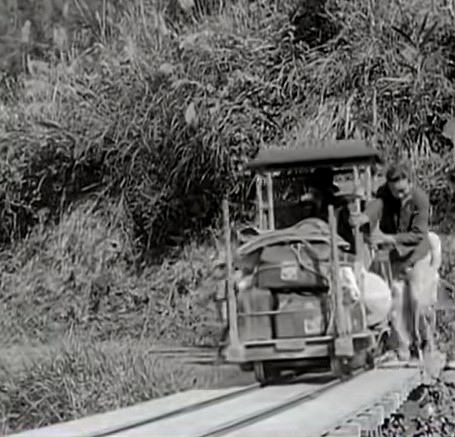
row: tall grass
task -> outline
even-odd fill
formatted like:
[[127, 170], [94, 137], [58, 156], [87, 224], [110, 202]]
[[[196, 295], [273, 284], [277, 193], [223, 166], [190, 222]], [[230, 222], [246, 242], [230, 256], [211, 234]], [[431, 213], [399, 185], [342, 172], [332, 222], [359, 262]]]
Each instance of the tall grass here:
[[121, 226], [121, 205], [111, 205], [102, 207], [112, 213], [108, 217], [101, 211], [95, 211], [93, 202], [82, 204], [62, 217], [58, 225], [35, 230], [33, 234], [10, 253], [5, 252], [1, 261], [0, 328], [2, 335], [0, 342], [2, 346], [14, 344], [43, 344], [71, 333], [84, 333], [94, 341], [125, 338], [148, 338], [150, 343], [169, 343], [188, 344], [214, 343], [217, 339], [218, 328], [212, 307], [205, 297], [210, 288], [216, 286], [210, 278], [210, 260], [215, 250], [207, 245], [190, 245], [160, 265], [146, 266], [141, 271], [137, 271], [134, 252], [131, 247], [131, 242]]
[[186, 366], [174, 360], [150, 356], [148, 342], [92, 344], [75, 337], [70, 340], [60, 341], [36, 353], [32, 350], [22, 350], [22, 358], [8, 359], [3, 353], [0, 360], [0, 435], [2, 435], [84, 417], [88, 415], [122, 408], [187, 389], [212, 387], [218, 385], [222, 379], [234, 376], [235, 372], [231, 369], [204, 369], [193, 366]]
[[[161, 2], [147, 1], [122, 3], [111, 1], [89, 3], [69, 1], [65, 2], [34, 2], [30, 10], [18, 12], [16, 33], [23, 41], [15, 50], [25, 69], [19, 76], [21, 87], [12, 87], [1, 117], [3, 127], [1, 176], [2, 207], [1, 236], [4, 243], [21, 237], [38, 221], [38, 212], [46, 207], [54, 218], [77, 198], [92, 190], [104, 190], [105, 195], [124, 200], [127, 223], [144, 250], [180, 243], [213, 223], [219, 212], [220, 200], [225, 191], [240, 201], [248, 195], [249, 185], [241, 171], [241, 164], [263, 144], [283, 144], [313, 137], [365, 136], [372, 139], [392, 157], [401, 152], [410, 155], [419, 174], [433, 177], [421, 182], [432, 191], [434, 202], [451, 197], [453, 184], [447, 181], [446, 173], [452, 171], [450, 142], [442, 133], [442, 126], [453, 110], [452, 65], [453, 16], [442, 1], [327, 1], [323, 10], [320, 2], [278, 2], [248, 1], [212, 2], [204, 9], [201, 2]], [[325, 30], [324, 35], [311, 30], [314, 22]], [[34, 13], [30, 28], [23, 22]], [[37, 14], [40, 6], [46, 7], [46, 14]]]
[[210, 245], [189, 245], [159, 265], [145, 265], [138, 270], [134, 243], [124, 225], [122, 204], [86, 199], [61, 216], [58, 224], [43, 223], [12, 250], [2, 252], [0, 261], [1, 281], [0, 304], [0, 436], [131, 405], [192, 387], [211, 387], [237, 375], [231, 370], [189, 367], [176, 360], [155, 358], [148, 353], [155, 345], [213, 345], [217, 343], [221, 329], [207, 297], [216, 284], [210, 278], [210, 259], [216, 253]]

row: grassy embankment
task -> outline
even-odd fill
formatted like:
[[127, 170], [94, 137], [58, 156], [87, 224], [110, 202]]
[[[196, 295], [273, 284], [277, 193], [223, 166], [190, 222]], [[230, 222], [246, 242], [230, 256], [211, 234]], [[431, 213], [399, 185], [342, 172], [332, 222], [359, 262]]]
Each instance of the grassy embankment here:
[[[217, 253], [214, 238], [222, 194], [227, 190], [236, 202], [249, 197], [249, 186], [238, 166], [262, 144], [288, 144], [303, 138], [373, 137], [389, 157], [408, 152], [423, 185], [430, 190], [438, 218], [451, 215], [453, 157], [450, 129], [443, 135], [443, 124], [453, 111], [454, 46], [453, 14], [443, 8], [443, 1], [327, 1], [328, 13], [321, 8], [322, 2], [305, 1], [296, 9], [297, 1], [220, 1], [200, 2], [156, 1], [0, 1], [1, 62], [3, 74], [1, 86], [0, 237], [4, 246], [1, 259], [0, 325], [1, 341], [0, 391], [1, 431], [6, 432], [38, 426], [130, 404], [181, 388], [214, 383], [219, 373], [174, 368], [173, 364], [150, 358], [146, 350], [155, 343], [194, 344], [215, 342], [219, 329], [206, 296], [215, 286], [209, 278], [209, 258]], [[444, 256], [446, 272], [451, 272], [451, 256]], [[235, 207], [239, 219], [244, 212]]]

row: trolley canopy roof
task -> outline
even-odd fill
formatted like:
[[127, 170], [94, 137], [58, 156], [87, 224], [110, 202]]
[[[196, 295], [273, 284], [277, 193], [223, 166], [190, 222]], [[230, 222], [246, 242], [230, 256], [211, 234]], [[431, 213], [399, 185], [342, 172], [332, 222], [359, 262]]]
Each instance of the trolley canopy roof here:
[[300, 148], [286, 149], [272, 148], [260, 150], [256, 158], [248, 163], [248, 169], [262, 171], [288, 169], [300, 167], [315, 167], [326, 166], [341, 167], [365, 164], [381, 163], [382, 162], [379, 152], [367, 146], [366, 142], [362, 140], [340, 140], [324, 143], [320, 143], [319, 147], [307, 147], [303, 144]]

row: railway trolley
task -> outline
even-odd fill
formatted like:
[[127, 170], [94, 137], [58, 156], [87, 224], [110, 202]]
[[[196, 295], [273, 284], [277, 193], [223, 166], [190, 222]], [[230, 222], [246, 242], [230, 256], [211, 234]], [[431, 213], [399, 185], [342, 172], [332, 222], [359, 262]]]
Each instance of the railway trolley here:
[[[228, 326], [228, 340], [223, 352], [227, 362], [236, 363], [243, 368], [252, 368], [258, 381], [264, 383], [270, 382], [286, 371], [300, 372], [328, 369], [340, 377], [359, 367], [374, 366], [375, 360], [383, 351], [390, 333], [388, 315], [378, 320], [371, 320], [371, 310], [365, 302], [365, 274], [371, 270], [373, 252], [360, 230], [349, 225], [349, 214], [360, 212], [378, 185], [377, 171], [382, 163], [380, 155], [363, 141], [343, 140], [292, 149], [264, 149], [247, 165], [256, 182], [256, 224], [232, 231], [227, 198], [223, 202], [227, 252], [225, 285]], [[308, 200], [309, 180], [317, 169], [330, 170], [339, 189], [329, 206], [327, 220], [311, 217], [312, 205]], [[377, 276], [390, 291], [390, 268], [388, 256], [381, 257], [375, 254]], [[241, 241], [237, 246], [232, 246], [232, 241]]]

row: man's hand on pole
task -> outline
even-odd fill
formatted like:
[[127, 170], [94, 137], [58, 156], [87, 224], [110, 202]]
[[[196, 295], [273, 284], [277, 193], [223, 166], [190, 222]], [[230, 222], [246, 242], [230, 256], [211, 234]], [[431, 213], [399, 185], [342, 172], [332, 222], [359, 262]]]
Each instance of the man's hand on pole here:
[[385, 246], [391, 246], [395, 245], [395, 236], [391, 234], [386, 234], [378, 230], [371, 234], [370, 239], [371, 244], [372, 244], [376, 246], [382, 245], [381, 246], [387, 245]]

